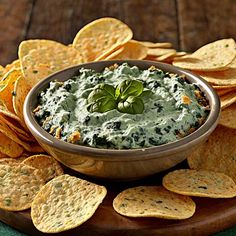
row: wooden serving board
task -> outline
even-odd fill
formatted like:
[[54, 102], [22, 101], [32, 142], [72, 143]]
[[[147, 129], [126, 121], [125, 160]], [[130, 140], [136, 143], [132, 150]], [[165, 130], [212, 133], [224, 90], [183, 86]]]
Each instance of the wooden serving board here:
[[[109, 235], [115, 236], [128, 235], [143, 235], [147, 236], [152, 235], [173, 235], [177, 236], [194, 235], [198, 235], [200, 236], [212, 234], [233, 226], [236, 225], [236, 198], [226, 199], [192, 198], [196, 204], [196, 213], [190, 219], [184, 220], [167, 220], [155, 218], [130, 218], [122, 216], [115, 212], [112, 207], [112, 202], [115, 196], [121, 191], [129, 187], [144, 185], [160, 185], [162, 177], [166, 173], [163, 173], [138, 181], [124, 183], [99, 181], [83, 176], [78, 176], [106, 186], [108, 190], [108, 194], [92, 218], [79, 227], [78, 228], [53, 235], [67, 235], [71, 236], [76, 235], [100, 235], [104, 236]], [[29, 235], [50, 235], [39, 232], [34, 226], [31, 220], [29, 210], [20, 212], [12, 212], [0, 210], [0, 220], [9, 225]], [[188, 168], [186, 162], [184, 162], [173, 169]], [[70, 172], [69, 174], [78, 175], [78, 174]]]

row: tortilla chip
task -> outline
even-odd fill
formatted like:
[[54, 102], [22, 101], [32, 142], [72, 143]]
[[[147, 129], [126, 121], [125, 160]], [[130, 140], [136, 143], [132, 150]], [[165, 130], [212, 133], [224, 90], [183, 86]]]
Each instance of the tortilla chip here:
[[[171, 56], [168, 56], [168, 53], [166, 56], [167, 58], [162, 60], [164, 62], [172, 64], [172, 62], [176, 59], [174, 58], [179, 58], [187, 55], [187, 53], [183, 51], [181, 52], [177, 52]], [[161, 59], [162, 59], [162, 55], [161, 57], [160, 55]], [[164, 58], [165, 55], [163, 55]]]
[[221, 101], [221, 108], [222, 110], [234, 103], [236, 102], [236, 94], [233, 90], [233, 92], [228, 93], [220, 97]]
[[30, 141], [34, 140], [31, 134], [27, 133], [19, 123], [15, 120], [2, 114], [0, 114], [0, 122], [3, 122], [4, 123], [15, 132], [16, 132], [18, 136], [23, 137], [26, 141]]
[[0, 159], [0, 164], [7, 165], [5, 164], [10, 165], [12, 165], [17, 164], [17, 165], [22, 162], [28, 158], [28, 155], [25, 153], [24, 153], [19, 156], [15, 158], [11, 158], [6, 156], [7, 157], [1, 158]]
[[222, 96], [226, 94], [230, 93], [234, 91], [236, 94], [236, 88], [230, 88], [228, 89], [216, 89], [216, 91], [218, 95], [218, 96]]
[[15, 158], [21, 155], [23, 152], [24, 151], [22, 147], [20, 146], [15, 142], [9, 138], [8, 137], [8, 136], [1, 132], [0, 133], [0, 141], [1, 139], [0, 146], [0, 152], [10, 157]]
[[16, 114], [8, 110], [5, 106], [1, 105], [0, 106], [0, 114], [4, 115], [13, 119], [19, 122], [20, 122], [20, 120], [16, 115]]
[[18, 137], [23, 141], [30, 142], [30, 143], [35, 142], [36, 142], [35, 138], [31, 135], [27, 135], [27, 136], [23, 134], [16, 131], [14, 132], [16, 132]]
[[[63, 69], [82, 63], [82, 58], [78, 50], [71, 47], [66, 46], [57, 42], [47, 40], [43, 40], [45, 46], [30, 50], [27, 55], [21, 58], [21, 66], [24, 76], [29, 87], [31, 88], [38, 82], [51, 74]], [[26, 44], [27, 46], [27, 41], [23, 41], [20, 46], [19, 49], [24, 52], [19, 51], [19, 55], [23, 55], [29, 49], [25, 50]], [[34, 40], [30, 40], [30, 46], [33, 41], [35, 41], [35, 44], [41, 44], [40, 40]]]
[[236, 129], [236, 103], [235, 103], [231, 105], [222, 111], [220, 117], [219, 124], [220, 124], [226, 127]]
[[149, 48], [147, 53], [149, 56], [153, 56], [157, 57], [162, 56], [168, 54], [169, 56], [171, 52], [173, 56], [176, 52], [176, 50], [172, 49], [168, 49], [162, 48], [164, 49], [160, 48]]
[[0, 208], [5, 210], [12, 211], [19, 211], [27, 209], [31, 207], [31, 204], [35, 196], [44, 184], [44, 180], [40, 176], [37, 169], [18, 163], [20, 164], [14, 165], [0, 165], [1, 180], [0, 197]]
[[144, 59], [147, 55], [147, 48], [138, 42], [133, 40], [131, 40], [125, 44], [121, 49], [122, 49], [119, 53], [115, 53], [118, 51], [116, 51], [105, 58], [105, 60], [109, 60], [111, 59], [116, 60], [120, 60], [137, 59], [141, 60]]
[[11, 70], [4, 76], [2, 81], [0, 82], [4, 83], [4, 85], [2, 89], [1, 87], [0, 94], [0, 98], [7, 108], [10, 111], [14, 113], [13, 102], [12, 104], [12, 99], [14, 95], [14, 85], [17, 79], [21, 74], [21, 71], [19, 70]]
[[236, 140], [236, 130], [224, 127], [219, 125], [211, 135], [209, 139], [204, 143], [198, 147], [189, 155], [187, 159], [189, 164], [190, 168], [194, 169], [198, 169], [214, 171], [223, 173], [229, 176], [236, 182], [236, 144], [235, 146]]
[[20, 119], [21, 120], [21, 124], [25, 127], [27, 127], [24, 120], [23, 111], [23, 107], [25, 99], [30, 90], [30, 88], [27, 83], [26, 79], [22, 76], [19, 76], [15, 83], [14, 88], [13, 104], [14, 110], [16, 114]]
[[63, 174], [64, 172], [62, 168], [58, 162], [52, 157], [47, 155], [44, 155], [40, 154], [42, 155], [37, 155], [31, 156], [26, 159], [22, 162], [23, 164], [28, 165], [37, 169], [39, 169], [40, 172], [42, 177], [44, 178], [45, 182], [47, 182], [55, 177]]
[[[25, 131], [29, 131], [28, 130], [27, 126], [25, 126], [25, 123], [21, 122], [21, 121], [17, 115], [16, 117], [16, 114], [11, 112], [4, 107], [2, 106], [0, 106], [0, 115], [2, 115], [6, 116], [7, 119], [14, 120], [18, 123], [20, 123], [23, 127]], [[34, 139], [34, 137], [33, 139], [31, 135], [30, 137], [32, 138], [28, 138], [28, 136], [27, 136], [21, 132], [19, 132], [17, 131], [18, 134], [21, 138], [23, 134], [24, 135], [23, 140], [30, 141], [30, 140], [33, 141]], [[12, 126], [9, 127], [13, 128]], [[12, 130], [16, 131], [15, 129]]]
[[31, 216], [33, 223], [38, 230], [45, 233], [56, 233], [71, 229], [77, 227], [92, 217], [96, 210], [103, 200], [107, 193], [106, 188], [84, 180], [74, 177], [67, 175], [62, 175], [55, 178], [50, 181], [44, 186], [41, 189], [34, 199], [31, 209]]
[[217, 90], [220, 89], [218, 90], [223, 89], [236, 89], [236, 85], [212, 85], [213, 88]]
[[172, 44], [168, 42], [159, 42], [155, 43], [147, 41], [137, 41], [140, 43], [149, 48], [171, 48], [172, 46]]
[[236, 56], [233, 61], [228, 65], [227, 66], [228, 69], [236, 69]]
[[180, 52], [176, 52], [175, 56], [173, 57], [181, 57], [187, 55], [187, 52], [181, 51]]
[[99, 60], [105, 57], [126, 43], [132, 38], [133, 34], [130, 28], [125, 24], [119, 20], [112, 18], [102, 18], [94, 21], [88, 24], [79, 31], [74, 39], [73, 43], [73, 47], [75, 47], [82, 55], [84, 62], [95, 61]]
[[192, 196], [202, 197], [217, 198], [231, 198], [236, 196], [236, 185], [234, 181], [228, 176], [222, 173], [212, 172], [214, 171], [198, 170], [182, 169], [180, 170], [176, 170], [165, 175], [162, 182], [164, 187], [170, 191], [183, 195]]
[[1, 122], [0, 123], [0, 132], [2, 133], [15, 142], [24, 148], [25, 150], [30, 151], [31, 149], [30, 144], [23, 141], [19, 139], [16, 133], [12, 130], [5, 124]]
[[173, 63], [173, 65], [186, 69], [192, 70], [207, 71], [214, 71], [225, 70], [228, 65], [232, 62], [236, 55], [236, 52], [235, 47], [236, 47], [234, 39], [223, 39], [207, 44], [200, 48], [192, 54], [188, 56], [185, 56], [180, 58], [176, 58]]
[[138, 187], [130, 188], [125, 190], [116, 196], [116, 197], [113, 201], [113, 208], [120, 214], [125, 216], [134, 217], [154, 217], [168, 219], [183, 219], [190, 218], [194, 214], [195, 210], [195, 204], [191, 198], [174, 193], [167, 190], [161, 186], [140, 186]]
[[0, 164], [6, 165], [5, 164], [9, 165], [14, 164], [18, 164], [22, 162], [26, 159], [28, 158], [28, 154], [24, 153], [19, 156], [12, 158], [11, 158], [8, 156], [7, 156], [0, 158]]
[[106, 57], [105, 56], [104, 60], [109, 60], [120, 54], [124, 49], [123, 45], [121, 48], [119, 48], [115, 51], [110, 54]]
[[20, 68], [20, 62], [18, 58], [17, 60], [16, 60], [11, 63], [7, 65], [6, 66], [2, 72], [2, 76], [3, 76], [11, 70], [19, 70]]
[[215, 85], [224, 86], [230, 85], [235, 86], [236, 84], [236, 69], [231, 68], [226, 70], [221, 71], [211, 72], [194, 72], [196, 73], [206, 80], [208, 82]]
[[156, 57], [155, 59], [158, 61], [164, 61], [174, 56], [175, 54], [176, 56], [176, 52], [171, 52], [166, 54], [165, 54], [161, 56]]
[[0, 66], [0, 82], [1, 80], [2, 75], [3, 77], [4, 72], [4, 68], [1, 64]]
[[30, 40], [22, 41], [20, 45], [19, 46], [18, 52], [19, 60], [22, 61], [24, 57], [28, 55], [29, 54], [31, 50], [36, 50], [44, 48], [52, 49], [50, 48], [56, 48], [60, 49], [61, 48], [61, 44], [51, 40], [37, 39], [32, 39], [34, 40]]
[[18, 165], [19, 161], [18, 163], [17, 159], [11, 158], [7, 157], [9, 158], [1, 158], [0, 161], [0, 165]]
[[20, 69], [20, 61], [21, 60], [17, 59], [15, 60], [9, 64], [5, 66], [5, 72], [7, 72], [13, 69]]

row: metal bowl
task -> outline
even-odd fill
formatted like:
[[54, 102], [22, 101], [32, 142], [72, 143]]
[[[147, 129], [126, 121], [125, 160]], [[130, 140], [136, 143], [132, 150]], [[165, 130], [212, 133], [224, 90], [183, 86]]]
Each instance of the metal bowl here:
[[[83, 64], [69, 68], [54, 74], [41, 81], [29, 92], [24, 105], [24, 119], [30, 131], [42, 147], [50, 154], [66, 166], [83, 174], [94, 177], [117, 180], [125, 180], [139, 179], [168, 169], [183, 161], [191, 151], [201, 143], [205, 141], [215, 128], [219, 117], [220, 109], [220, 103], [219, 98], [210, 85], [198, 76], [192, 73], [173, 66], [168, 64], [159, 63], [151, 61], [137, 60], [129, 60], [125, 61], [102, 61]], [[62, 141], [55, 138], [45, 131], [36, 121], [32, 112], [36, 106], [38, 94], [48, 86], [50, 81], [56, 80], [61, 81], [67, 80], [77, 74], [79, 68], [90, 68], [100, 72], [106, 67], [115, 63], [120, 64], [126, 62], [130, 65], [135, 65], [142, 69], [146, 69], [153, 65], [162, 70], [177, 74], [185, 74], [189, 82], [196, 83], [205, 94], [210, 103], [210, 113], [205, 123], [195, 131], [189, 135], [177, 141], [158, 146], [139, 149], [122, 150], [108, 149], [102, 149], [73, 144]]]

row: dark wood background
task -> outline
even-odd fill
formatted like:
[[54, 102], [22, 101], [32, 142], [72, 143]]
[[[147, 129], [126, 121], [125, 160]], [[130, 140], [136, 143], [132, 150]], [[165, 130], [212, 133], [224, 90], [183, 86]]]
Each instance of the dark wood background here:
[[134, 38], [138, 39], [163, 42], [166, 41], [173, 43], [174, 48], [181, 50], [192, 51], [207, 43], [221, 38], [232, 37], [236, 39], [236, 0], [149, 0], [0, 0], [0, 64], [5, 65], [13, 60], [17, 58], [17, 47], [22, 40], [33, 38], [39, 38], [52, 39], [67, 44], [71, 43], [79, 29], [89, 22], [100, 17], [109, 16], [115, 17], [123, 21], [129, 25], [134, 32]]

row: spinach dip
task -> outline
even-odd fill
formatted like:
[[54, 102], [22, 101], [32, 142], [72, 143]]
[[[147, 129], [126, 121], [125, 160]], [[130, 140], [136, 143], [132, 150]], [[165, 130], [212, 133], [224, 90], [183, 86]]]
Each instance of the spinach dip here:
[[126, 63], [119, 65], [115, 65], [105, 68], [103, 72], [98, 73], [93, 70], [83, 68], [79, 70], [78, 75], [64, 82], [54, 81], [49, 83], [49, 87], [40, 93], [38, 97], [38, 104], [34, 111], [35, 117], [42, 128], [58, 139], [71, 143], [101, 148], [125, 149], [150, 147], [168, 143], [178, 140], [191, 133], [203, 124], [207, 117], [209, 112], [209, 104], [197, 85], [189, 83], [183, 75], [172, 74], [158, 69], [153, 66], [146, 70], [142, 70], [135, 66], [130, 66]]

